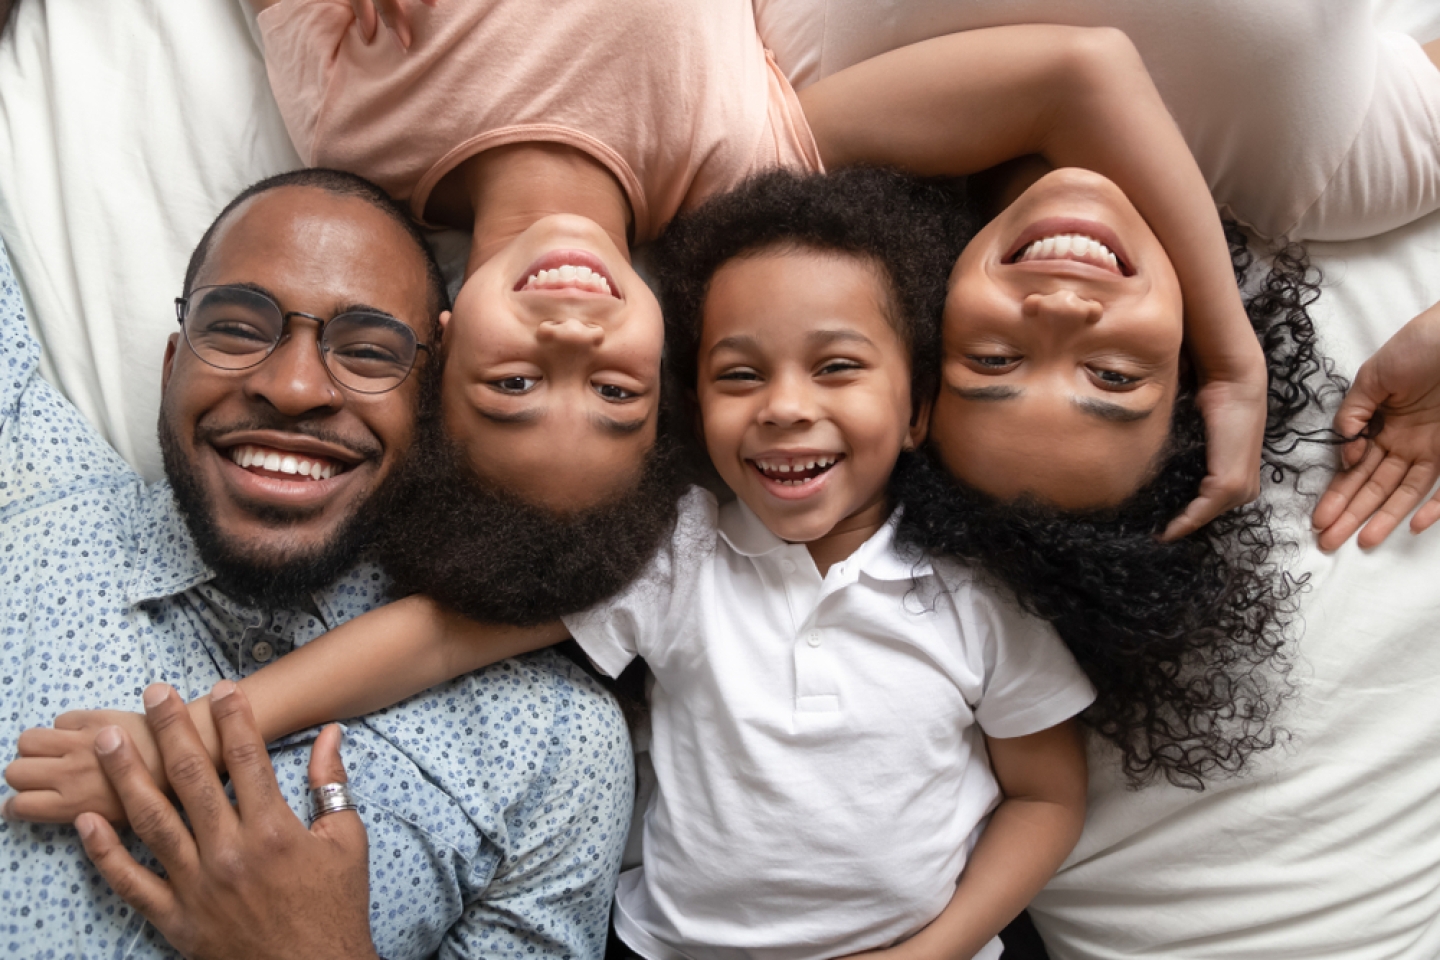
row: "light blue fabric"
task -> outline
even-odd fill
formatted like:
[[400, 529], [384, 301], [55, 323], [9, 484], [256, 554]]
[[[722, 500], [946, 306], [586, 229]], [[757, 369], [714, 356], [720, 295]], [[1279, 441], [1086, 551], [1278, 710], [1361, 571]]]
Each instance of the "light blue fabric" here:
[[[628, 735], [616, 702], [566, 659], [544, 651], [470, 675], [348, 725], [342, 752], [370, 839], [372, 933], [383, 957], [599, 957], [603, 953], [611, 897], [630, 814], [633, 780]], [[259, 669], [254, 654], [262, 640], [280, 654], [383, 602], [387, 583], [374, 563], [361, 562], [313, 600], [314, 609], [265, 613], [245, 608], [218, 591], [197, 553], [166, 485], [147, 486], [37, 372], [38, 347], [28, 330], [16, 278], [0, 247], [0, 759], [12, 758], [21, 729], [50, 724], [59, 712], [82, 708], [140, 709], [140, 693], [149, 682], [170, 682], [187, 699], [202, 695], [221, 677], [235, 679]], [[71, 828], [0, 823], [0, 955], [30, 958], [102, 958], [174, 956], [161, 937], [114, 895], [92, 867]], [[306, 767], [313, 730], [271, 749], [282, 791], [298, 815], [307, 816]]]

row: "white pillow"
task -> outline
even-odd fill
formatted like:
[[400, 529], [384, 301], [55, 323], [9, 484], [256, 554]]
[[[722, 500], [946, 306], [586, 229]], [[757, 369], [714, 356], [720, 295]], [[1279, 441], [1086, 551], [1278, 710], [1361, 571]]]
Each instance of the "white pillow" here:
[[0, 230], [15, 266], [42, 349], [42, 372], [74, 402], [121, 454], [152, 480], [161, 474], [155, 427], [162, 357], [167, 336], [177, 329], [172, 299], [179, 295], [189, 253], [223, 204], [256, 179], [300, 165], [273, 102], [245, 7], [239, 0], [103, 0], [20, 0], [0, 46]]

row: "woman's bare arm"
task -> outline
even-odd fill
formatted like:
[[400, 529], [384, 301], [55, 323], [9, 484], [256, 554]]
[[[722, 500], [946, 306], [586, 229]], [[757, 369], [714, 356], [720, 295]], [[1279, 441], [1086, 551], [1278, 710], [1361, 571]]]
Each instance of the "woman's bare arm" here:
[[1174, 262], [1186, 302], [1186, 337], [1202, 383], [1200, 400], [1209, 436], [1210, 471], [1197, 499], [1166, 533], [1178, 537], [1258, 494], [1260, 451], [1266, 411], [1265, 359], [1241, 304], [1224, 235], [1207, 185], [1131, 42], [1119, 30], [1023, 25], [976, 30], [932, 39], [896, 50], [848, 68], [800, 92], [800, 98], [826, 165], [892, 164], [925, 175], [971, 174], [1020, 155], [1039, 154], [1055, 166], [1080, 166], [1103, 173], [1124, 190], [1154, 230]]

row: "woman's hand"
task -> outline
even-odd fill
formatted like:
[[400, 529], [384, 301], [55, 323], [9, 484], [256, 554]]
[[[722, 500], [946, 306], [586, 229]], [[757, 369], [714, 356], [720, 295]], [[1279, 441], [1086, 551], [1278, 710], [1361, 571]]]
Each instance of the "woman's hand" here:
[[[377, 36], [380, 22], [390, 30], [403, 50], [408, 50], [413, 40], [409, 9], [413, 6], [412, 0], [350, 0], [360, 34], [366, 44], [373, 42]], [[440, 0], [418, 0], [427, 6], [434, 7]]]
[[[1431, 490], [1440, 474], [1440, 307], [1438, 303], [1409, 322], [1361, 367], [1334, 420], [1335, 430], [1354, 440], [1342, 448], [1342, 466], [1318, 504], [1312, 518], [1323, 550], [1334, 550], [1364, 524], [1357, 541], [1363, 549], [1378, 546]], [[1410, 531], [1420, 533], [1440, 519], [1440, 496], [1438, 492], [1411, 517]]]
[[1260, 492], [1261, 451], [1267, 414], [1267, 382], [1263, 353], [1252, 336], [1257, 352], [1248, 365], [1241, 364], [1219, 375], [1209, 370], [1197, 393], [1197, 403], [1204, 419], [1207, 439], [1207, 471], [1197, 496], [1182, 513], [1168, 524], [1161, 539], [1171, 541], [1187, 536], [1224, 512], [1254, 500]]
[[32, 728], [21, 733], [16, 745], [21, 756], [5, 769], [5, 779], [17, 793], [4, 802], [4, 818], [43, 823], [71, 823], [81, 812], [97, 813], [113, 823], [122, 825], [126, 820], [124, 807], [99, 763], [94, 748], [95, 735], [106, 726], [119, 726], [129, 733], [146, 766], [161, 785], [165, 783], [162, 762], [143, 715], [119, 711], [70, 711], [57, 717], [54, 728]]

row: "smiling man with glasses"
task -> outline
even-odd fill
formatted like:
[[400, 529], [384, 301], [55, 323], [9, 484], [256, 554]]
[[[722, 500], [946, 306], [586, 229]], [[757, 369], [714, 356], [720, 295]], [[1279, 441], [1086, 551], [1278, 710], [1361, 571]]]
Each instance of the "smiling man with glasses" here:
[[[149, 684], [170, 683], [188, 701], [250, 673], [386, 599], [388, 583], [371, 550], [389, 479], [415, 439], [417, 397], [445, 303], [444, 284], [417, 231], [381, 192], [361, 179], [328, 171], [302, 171], [260, 183], [233, 201], [199, 242], [177, 304], [180, 326], [166, 346], [159, 431], [168, 481], [148, 487], [37, 374], [38, 354], [7, 259], [0, 252], [0, 685], [0, 756], [14, 756], [21, 729], [50, 725], [64, 711], [101, 708], [136, 711]], [[160, 933], [122, 901], [89, 863], [72, 828], [9, 822], [0, 826], [0, 953], [16, 956], [247, 957], [593, 956], [603, 951], [610, 898], [630, 811], [632, 766], [624, 721], [614, 700], [567, 660], [549, 653], [511, 660], [345, 726], [346, 770], [326, 750], [311, 784], [304, 765], [317, 731], [289, 738], [270, 751], [227, 755], [241, 809], [223, 826], [218, 780], [190, 812], [200, 854], [185, 875], [170, 842], [153, 847], [177, 888], [214, 908]], [[197, 781], [172, 768], [169, 779], [182, 799], [194, 800]], [[324, 787], [313, 833], [296, 819], [311, 814], [310, 786]], [[249, 860], [215, 852], [247, 837], [256, 842]], [[6, 771], [13, 789], [26, 790], [26, 760]], [[144, 863], [156, 861], [131, 837], [125, 846]], [[47, 730], [30, 756], [43, 763]], [[217, 719], [242, 698], [216, 702]], [[5, 813], [24, 816], [14, 796]], [[139, 830], [154, 839], [152, 817]]]

